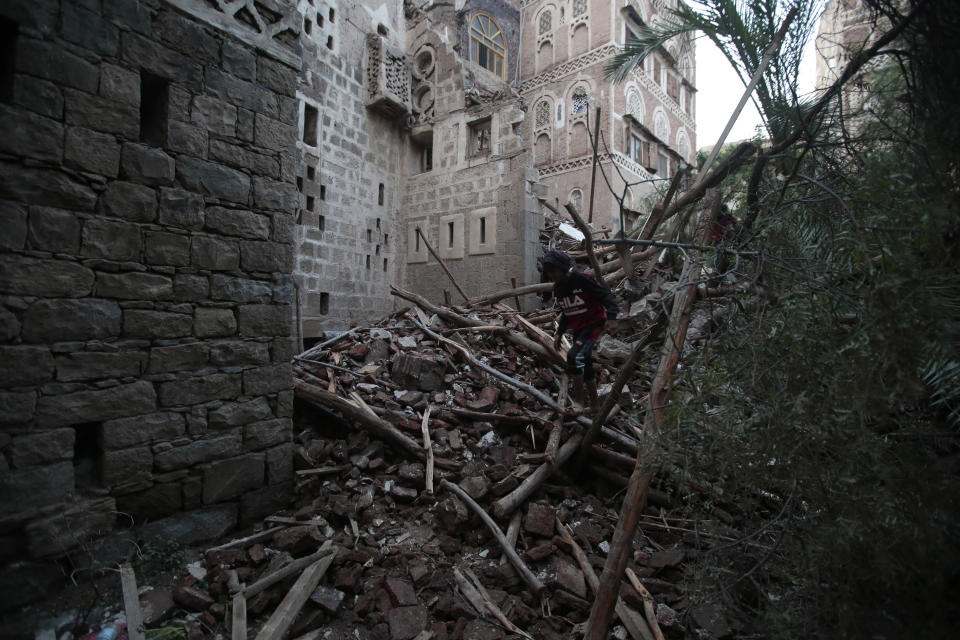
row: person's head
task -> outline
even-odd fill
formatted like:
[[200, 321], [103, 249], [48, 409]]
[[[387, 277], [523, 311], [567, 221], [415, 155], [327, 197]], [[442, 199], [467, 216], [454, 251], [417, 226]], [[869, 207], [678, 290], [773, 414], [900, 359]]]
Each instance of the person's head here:
[[572, 265], [572, 260], [569, 255], [564, 252], [557, 249], [549, 249], [544, 256], [543, 261], [543, 272], [552, 282], [563, 282], [568, 278]]

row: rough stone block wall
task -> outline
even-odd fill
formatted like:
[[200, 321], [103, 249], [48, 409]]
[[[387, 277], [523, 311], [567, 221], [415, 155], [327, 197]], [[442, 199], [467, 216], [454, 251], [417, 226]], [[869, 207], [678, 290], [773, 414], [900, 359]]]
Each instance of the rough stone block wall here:
[[[302, 338], [322, 337], [324, 330], [347, 329], [351, 324], [372, 322], [393, 309], [389, 286], [399, 281], [399, 194], [404, 187], [403, 159], [408, 150], [400, 132], [402, 121], [365, 106], [365, 40], [382, 26], [391, 45], [400, 50], [405, 36], [402, 1], [388, 0], [375, 7], [343, 2], [336, 10], [334, 22], [329, 21], [329, 2], [317, 0], [315, 5], [302, 0], [299, 7], [306, 17], [327, 15], [322, 27], [312, 26], [312, 37], [302, 37], [304, 65], [298, 83], [300, 106], [297, 177], [300, 193], [297, 232], [296, 276], [299, 293], [299, 317]], [[315, 125], [306, 116], [307, 108], [317, 109]], [[336, 45], [331, 49], [327, 45], [330, 37]]]
[[[73, 3], [65, 0], [6, 0], [0, 7], [5, 33], [17, 33], [4, 47], [0, 95], [0, 436], [0, 596], [6, 608], [33, 597], [52, 574], [44, 560], [72, 552], [92, 552], [97, 539], [118, 528], [150, 521], [143, 532], [190, 543], [262, 516], [287, 497], [291, 482], [292, 334], [295, 291], [292, 277], [295, 203], [296, 69], [158, 0], [109, 0]], [[115, 532], [106, 548], [117, 551], [131, 534]]]

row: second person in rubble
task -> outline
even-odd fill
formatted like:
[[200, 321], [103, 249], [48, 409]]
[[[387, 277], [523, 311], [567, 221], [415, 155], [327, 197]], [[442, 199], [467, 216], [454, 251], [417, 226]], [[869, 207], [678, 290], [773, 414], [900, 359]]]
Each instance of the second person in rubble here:
[[557, 249], [549, 249], [543, 259], [543, 273], [554, 283], [553, 293], [560, 306], [561, 314], [554, 344], [559, 349], [561, 339], [568, 328], [573, 332], [573, 345], [567, 355], [567, 371], [571, 378], [574, 400], [582, 406], [587, 399], [593, 412], [599, 407], [596, 380], [591, 358], [592, 350], [604, 329], [615, 330], [617, 326], [616, 316], [619, 310], [617, 300], [612, 292], [593, 278], [576, 270], [569, 255]]

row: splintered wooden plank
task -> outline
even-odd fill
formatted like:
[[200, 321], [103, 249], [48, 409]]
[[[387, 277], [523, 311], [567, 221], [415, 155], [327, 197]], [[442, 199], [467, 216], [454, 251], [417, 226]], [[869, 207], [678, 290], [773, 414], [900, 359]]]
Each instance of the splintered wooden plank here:
[[127, 624], [127, 629], [130, 640], [144, 640], [145, 636], [142, 612], [140, 607], [138, 590], [134, 570], [129, 564], [123, 564], [120, 569], [122, 593]]
[[232, 640], [247, 640], [247, 618], [246, 599], [241, 591], [234, 595], [232, 602], [232, 615], [231, 636]]
[[286, 633], [331, 564], [337, 553], [336, 548], [333, 553], [322, 558], [304, 570], [256, 637], [256, 640], [280, 640]]

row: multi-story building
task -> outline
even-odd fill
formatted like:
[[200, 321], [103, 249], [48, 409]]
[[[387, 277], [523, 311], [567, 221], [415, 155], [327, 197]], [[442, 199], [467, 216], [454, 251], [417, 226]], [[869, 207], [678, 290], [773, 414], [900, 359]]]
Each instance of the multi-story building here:
[[628, 209], [640, 208], [640, 199], [649, 192], [654, 181], [669, 178], [684, 163], [693, 163], [696, 146], [695, 113], [695, 59], [692, 39], [679, 38], [658, 49], [621, 84], [614, 85], [606, 78], [605, 67], [631, 33], [646, 24], [656, 24], [677, 0], [526, 0], [521, 10], [522, 43], [520, 92], [531, 106], [524, 133], [534, 154], [536, 167], [552, 198], [577, 203], [582, 211], [588, 211], [592, 168], [592, 139], [598, 106], [600, 110], [600, 166], [610, 183], [609, 189], [602, 175], [597, 174], [593, 222], [619, 228], [620, 205], [613, 191]]
[[[819, 90], [826, 89], [840, 77], [851, 57], [883, 31], [876, 30], [869, 8], [860, 0], [828, 0], [821, 17], [816, 42], [816, 76], [815, 87]], [[842, 92], [844, 112], [847, 116], [855, 117], [867, 98], [867, 82], [866, 77], [872, 65], [868, 65], [853, 81], [846, 84]]]

